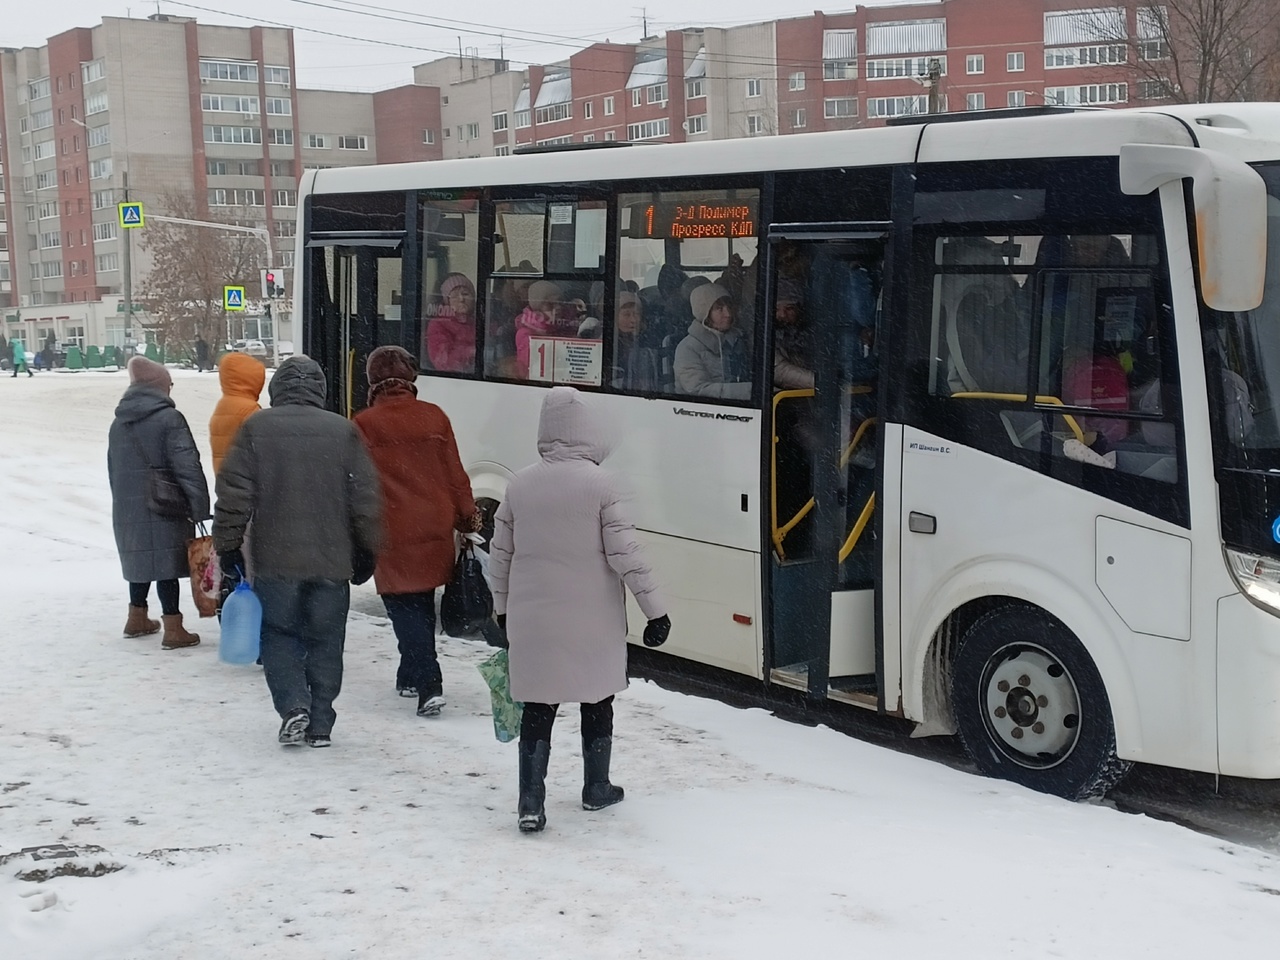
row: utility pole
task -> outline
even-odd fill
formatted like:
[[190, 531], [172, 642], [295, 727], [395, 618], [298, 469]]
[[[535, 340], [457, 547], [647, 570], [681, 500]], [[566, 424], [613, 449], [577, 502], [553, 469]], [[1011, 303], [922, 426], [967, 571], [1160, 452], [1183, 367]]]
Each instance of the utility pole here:
[[[132, 282], [131, 259], [132, 230], [125, 229], [120, 231], [124, 234], [121, 238], [122, 269], [123, 275], [123, 305], [125, 316], [125, 329], [128, 335], [132, 335], [133, 314], [132, 309]], [[129, 199], [128, 169], [124, 169], [123, 174], [123, 201], [128, 203]]]
[[940, 81], [941, 73], [941, 64], [939, 59], [933, 57], [929, 62], [926, 76], [927, 100], [927, 113], [931, 115], [941, 113]]

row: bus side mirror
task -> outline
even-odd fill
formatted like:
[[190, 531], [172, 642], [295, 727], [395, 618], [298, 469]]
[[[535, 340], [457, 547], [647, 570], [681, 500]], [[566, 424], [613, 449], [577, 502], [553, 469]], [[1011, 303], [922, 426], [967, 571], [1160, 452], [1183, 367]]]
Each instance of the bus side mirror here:
[[1228, 313], [1256, 310], [1263, 300], [1267, 249], [1267, 191], [1261, 176], [1244, 162], [1217, 151], [1180, 146], [1129, 143], [1120, 149], [1120, 184], [1124, 194], [1145, 195], [1172, 181], [1191, 178], [1202, 299], [1212, 309]]

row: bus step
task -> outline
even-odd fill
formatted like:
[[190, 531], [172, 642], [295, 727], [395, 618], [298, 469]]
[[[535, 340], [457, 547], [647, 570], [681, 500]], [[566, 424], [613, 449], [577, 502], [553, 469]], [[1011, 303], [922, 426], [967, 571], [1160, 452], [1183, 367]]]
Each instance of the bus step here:
[[[831, 699], [868, 709], [875, 710], [879, 708], [879, 699], [874, 675], [835, 678], [829, 685], [827, 696]], [[769, 678], [771, 683], [806, 692], [808, 688], [807, 676], [808, 672], [807, 664], [800, 663], [771, 669]]]

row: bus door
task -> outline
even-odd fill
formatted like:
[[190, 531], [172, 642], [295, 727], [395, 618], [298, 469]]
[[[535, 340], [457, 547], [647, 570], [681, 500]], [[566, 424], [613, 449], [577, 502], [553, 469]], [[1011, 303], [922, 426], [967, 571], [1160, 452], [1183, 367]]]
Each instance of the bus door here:
[[367, 381], [364, 365], [370, 352], [377, 346], [389, 344], [402, 345], [405, 336], [401, 314], [403, 289], [402, 242], [399, 238], [342, 239], [310, 243], [313, 309], [321, 314], [308, 348], [329, 377], [327, 406], [349, 418], [366, 405]]
[[765, 661], [770, 681], [805, 690], [813, 697], [831, 697], [877, 707], [875, 605], [879, 558], [874, 521], [879, 438], [877, 427], [876, 327], [887, 236], [884, 225], [779, 225], [770, 233], [767, 297], [774, 379], [767, 501], [770, 505], [769, 556], [769, 642]]

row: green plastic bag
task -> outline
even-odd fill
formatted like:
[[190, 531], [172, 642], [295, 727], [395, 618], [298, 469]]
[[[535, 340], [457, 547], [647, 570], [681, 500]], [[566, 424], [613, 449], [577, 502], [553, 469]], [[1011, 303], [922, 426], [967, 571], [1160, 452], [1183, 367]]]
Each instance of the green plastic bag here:
[[519, 737], [523, 709], [522, 704], [512, 700], [510, 693], [508, 653], [507, 649], [501, 649], [478, 665], [478, 670], [490, 688], [495, 736], [499, 742], [509, 742]]

